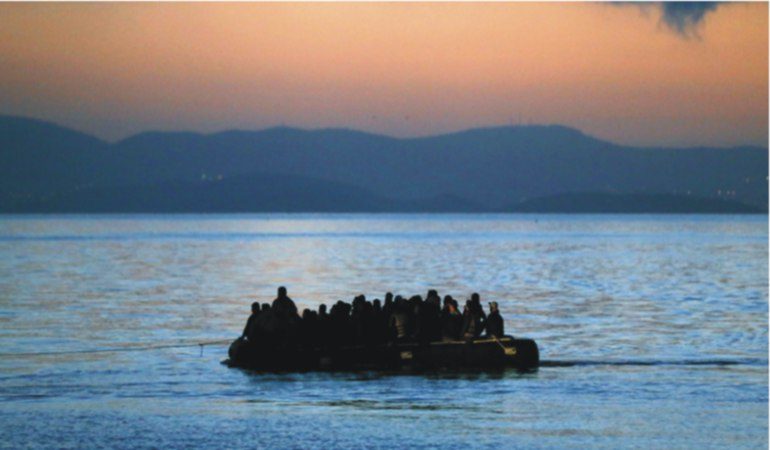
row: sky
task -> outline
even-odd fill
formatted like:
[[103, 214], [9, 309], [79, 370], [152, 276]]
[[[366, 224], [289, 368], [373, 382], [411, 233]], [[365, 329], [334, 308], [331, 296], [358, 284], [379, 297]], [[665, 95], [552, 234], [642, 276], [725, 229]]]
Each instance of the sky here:
[[402, 137], [431, 135], [475, 127], [520, 124], [563, 124], [616, 143], [647, 146], [693, 146], [768, 145], [768, 3], [693, 4], [535, 3], [1, 3], [0, 8], [0, 113], [47, 119], [112, 141], [146, 130], [189, 130], [211, 132], [227, 129], [259, 129], [282, 125], [306, 128], [343, 127]]

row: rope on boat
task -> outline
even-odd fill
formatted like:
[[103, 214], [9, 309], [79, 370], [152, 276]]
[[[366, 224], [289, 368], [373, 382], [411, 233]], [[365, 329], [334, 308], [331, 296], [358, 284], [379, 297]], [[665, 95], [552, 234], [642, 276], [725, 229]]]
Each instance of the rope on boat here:
[[232, 339], [223, 340], [203, 341], [191, 343], [163, 344], [157, 344], [133, 346], [74, 350], [51, 351], [33, 352], [7, 352], [0, 353], [0, 357], [21, 357], [50, 356], [80, 354], [112, 353], [123, 352], [145, 351], [163, 349], [200, 347], [202, 357], [204, 347], [208, 345], [225, 345], [231, 343]]
[[[101, 348], [77, 350], [46, 351], [36, 352], [0, 352], [0, 358], [7, 357], [21, 357], [50, 356], [84, 354], [111, 353], [143, 351], [165, 349], [199, 347], [202, 355], [204, 346], [215, 345], [226, 345], [231, 343], [234, 339], [221, 339], [223, 340], [202, 341], [190, 343], [164, 344], [134, 345], [134, 346]], [[444, 345], [448, 344], [465, 345], [467, 341], [453, 341], [451, 342], [431, 342], [430, 345]], [[507, 349], [496, 336], [492, 339], [475, 341], [478, 343], [489, 342], [496, 342], [506, 351]], [[419, 347], [420, 343], [406, 343], [401, 346]]]

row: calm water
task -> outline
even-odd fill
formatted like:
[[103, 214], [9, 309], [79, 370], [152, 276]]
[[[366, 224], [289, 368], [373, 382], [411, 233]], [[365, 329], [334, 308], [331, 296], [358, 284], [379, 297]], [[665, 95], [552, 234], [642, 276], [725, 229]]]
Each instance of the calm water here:
[[[0, 445], [7, 447], [190, 447], [396, 447], [585, 448], [768, 448], [768, 227], [767, 216], [616, 216], [203, 215], [199, 216], [0, 216]], [[537, 339], [545, 365], [537, 373], [450, 373], [406, 375], [376, 373], [254, 374], [221, 366], [227, 347], [219, 345], [101, 353], [66, 353], [86, 350], [182, 344], [237, 337], [254, 300], [270, 301], [278, 284], [285, 284], [301, 309], [362, 294], [380, 299], [388, 289], [401, 294], [425, 293], [430, 287], [462, 299], [477, 290], [484, 301], [499, 300], [509, 333]]]

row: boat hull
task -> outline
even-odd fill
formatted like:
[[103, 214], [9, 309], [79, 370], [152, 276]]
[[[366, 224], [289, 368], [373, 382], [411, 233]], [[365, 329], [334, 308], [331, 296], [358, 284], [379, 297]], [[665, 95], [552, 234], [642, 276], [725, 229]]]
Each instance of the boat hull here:
[[470, 341], [446, 341], [426, 343], [418, 343], [408, 342], [377, 346], [356, 346], [325, 350], [321, 349], [286, 348], [267, 348], [239, 339], [232, 343], [229, 352], [230, 359], [224, 362], [230, 366], [257, 370], [274, 371], [343, 370], [378, 370], [401, 369], [431, 370], [445, 368], [478, 368], [478, 369], [511, 367], [522, 370], [529, 370], [537, 368], [539, 364], [539, 350], [535, 341], [528, 339], [516, 339], [510, 336], [499, 338], [481, 338]]

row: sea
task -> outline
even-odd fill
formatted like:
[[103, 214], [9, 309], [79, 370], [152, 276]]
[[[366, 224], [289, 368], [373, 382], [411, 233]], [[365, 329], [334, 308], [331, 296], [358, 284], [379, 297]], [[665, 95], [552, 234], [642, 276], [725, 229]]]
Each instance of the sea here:
[[[634, 448], [768, 448], [768, 216], [762, 215], [543, 215], [237, 214], [227, 215], [0, 215], [0, 448], [510, 448], [537, 449]], [[241, 334], [252, 301], [270, 302], [282, 284], [301, 310], [364, 294], [371, 300], [390, 292], [403, 295], [424, 294], [432, 288], [463, 301], [476, 291], [484, 303], [498, 301], [508, 334], [537, 340], [543, 365], [535, 372], [499, 371], [259, 373], [226, 367], [227, 343]]]

